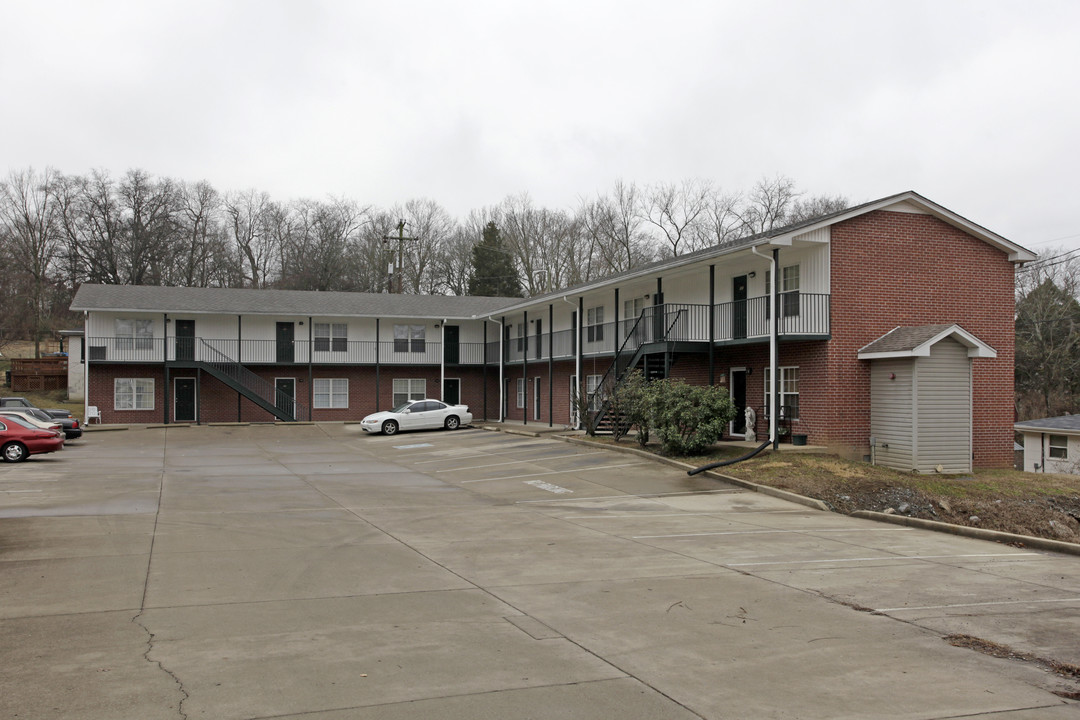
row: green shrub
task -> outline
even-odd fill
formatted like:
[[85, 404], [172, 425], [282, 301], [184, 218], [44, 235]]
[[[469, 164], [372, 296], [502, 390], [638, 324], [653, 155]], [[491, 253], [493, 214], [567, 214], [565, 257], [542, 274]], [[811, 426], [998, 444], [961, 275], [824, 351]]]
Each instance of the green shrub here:
[[692, 386], [680, 380], [665, 379], [651, 383], [652, 426], [661, 442], [663, 453], [671, 455], [691, 455], [698, 454], [721, 437], [725, 426], [734, 418], [735, 409], [725, 388], [711, 386]]

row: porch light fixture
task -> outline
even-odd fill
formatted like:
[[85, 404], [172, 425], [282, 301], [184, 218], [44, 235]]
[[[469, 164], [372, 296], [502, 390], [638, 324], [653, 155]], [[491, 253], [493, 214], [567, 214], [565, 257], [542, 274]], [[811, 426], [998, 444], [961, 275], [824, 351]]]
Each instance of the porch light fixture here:
[[750, 278], [755, 278], [756, 276], [756, 271], [751, 271], [748, 276]]

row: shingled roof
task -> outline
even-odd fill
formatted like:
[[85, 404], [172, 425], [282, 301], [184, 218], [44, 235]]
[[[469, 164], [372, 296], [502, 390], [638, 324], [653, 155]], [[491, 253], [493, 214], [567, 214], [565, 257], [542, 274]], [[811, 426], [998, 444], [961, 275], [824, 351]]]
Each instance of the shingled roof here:
[[1026, 430], [1045, 431], [1060, 431], [1064, 433], [1080, 433], [1080, 414], [1038, 419], [1014, 423], [1014, 429], [1022, 431]]
[[857, 351], [859, 359], [869, 360], [887, 358], [928, 356], [933, 345], [946, 338], [952, 338], [968, 348], [968, 356], [973, 357], [996, 357], [996, 351], [973, 335], [956, 324], [933, 324], [920, 326], [903, 326], [895, 328]]
[[514, 298], [303, 291], [257, 289], [203, 288], [83, 284], [75, 295], [71, 307], [74, 311], [156, 312], [204, 314], [245, 314], [285, 316], [292, 315], [328, 317], [343, 316], [357, 317], [412, 318], [416, 317], [466, 319], [493, 313], [521, 299]]

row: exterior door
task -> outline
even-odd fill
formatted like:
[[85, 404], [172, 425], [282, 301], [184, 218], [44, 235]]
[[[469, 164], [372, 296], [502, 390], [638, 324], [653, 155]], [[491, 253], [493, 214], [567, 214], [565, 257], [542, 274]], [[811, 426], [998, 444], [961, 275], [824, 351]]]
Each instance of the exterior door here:
[[746, 433], [746, 420], [745, 416], [746, 400], [746, 380], [747, 374], [745, 368], [733, 368], [730, 372], [731, 399], [735, 407], [736, 413], [731, 423], [730, 434], [735, 435], [741, 435]]
[[745, 274], [733, 278], [732, 328], [732, 337], [738, 339], [747, 337], [747, 312], [748, 278]]
[[294, 363], [294, 323], [290, 322], [276, 322], [276, 361], [279, 363]]
[[289, 416], [295, 418], [295, 378], [275, 378], [275, 404], [277, 408], [288, 413]]
[[179, 422], [196, 422], [196, 378], [174, 378], [174, 421]]
[[447, 364], [455, 364], [459, 363], [459, 326], [451, 326], [443, 325], [443, 331], [444, 353], [444, 362]]
[[538, 421], [541, 419], [541, 405], [540, 401], [541, 393], [541, 377], [534, 377], [533, 390], [533, 420]]
[[443, 385], [443, 402], [449, 405], [456, 405], [460, 403], [460, 379], [456, 378], [445, 378]]
[[175, 360], [180, 361], [194, 361], [195, 357], [195, 320], [175, 320]]

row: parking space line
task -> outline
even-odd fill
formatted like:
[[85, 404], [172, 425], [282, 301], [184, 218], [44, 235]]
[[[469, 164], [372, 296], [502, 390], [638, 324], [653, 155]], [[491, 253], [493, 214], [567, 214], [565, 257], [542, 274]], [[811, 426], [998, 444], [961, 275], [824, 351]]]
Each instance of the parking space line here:
[[605, 466], [596, 466], [574, 470], [564, 470], [543, 472], [493, 478], [469, 480], [462, 481], [462, 484], [497, 481], [556, 474], [566, 474], [576, 472], [580, 470], [594, 470], [611, 469], [635, 466], [639, 466], [645, 463], [629, 463], [624, 464]]
[[909, 610], [918, 611], [973, 607], [1039, 604], [1080, 602], [1080, 597], [1072, 597], [1074, 598], [1027, 600], [990, 601], [986, 602], [964, 603], [928, 606], [904, 607], [875, 609], [874, 613], [883, 613], [904, 611]]
[[546, 457], [538, 459], [533, 459], [503, 462], [477, 466], [471, 466], [459, 468], [454, 468], [435, 471], [436, 474], [441, 473], [462, 471], [516, 464], [537, 463], [551, 459], [558, 459], [589, 455], [598, 455], [598, 452], [588, 452], [584, 453], [576, 453], [572, 454]]
[[[593, 500], [617, 500], [638, 498], [639, 499], [659, 498], [675, 496], [721, 494], [725, 494], [745, 492], [737, 489], [720, 489], [709, 491], [687, 491], [668, 493], [638, 494], [617, 494], [604, 496], [580, 497], [564, 500], [577, 502]], [[524, 500], [516, 501], [516, 504], [545, 502], [563, 502], [549, 499], [547, 500]]]
[[725, 531], [663, 535], [633, 536], [633, 539], [647, 539], [693, 537], [717, 536], [722, 535], [770, 534], [797, 534], [834, 533], [861, 532], [907, 532], [913, 528], [898, 527], [896, 528], [881, 528], [867, 529], [853, 528], [788, 530], [770, 529], [735, 531]]
[[900, 555], [872, 557], [823, 559], [819, 560], [792, 560], [743, 563], [721, 563], [721, 564], [734, 567], [780, 565], [819, 564], [830, 563], [876, 561], [895, 560], [921, 560], [990, 557], [1006, 557], [1039, 556], [1041, 553], [986, 553], [984, 554], [942, 555], [922, 556], [908, 556]]
[[535, 480], [531, 481], [525, 481], [525, 484], [530, 485], [549, 492], [557, 494], [573, 493], [573, 491], [569, 489], [539, 480]]
[[681, 517], [704, 516], [713, 516], [719, 513], [665, 513], [661, 514], [645, 513], [630, 514], [594, 515], [590, 516], [582, 515], [561, 516], [559, 519], [620, 519], [624, 518], [649, 519], [660, 517]]

